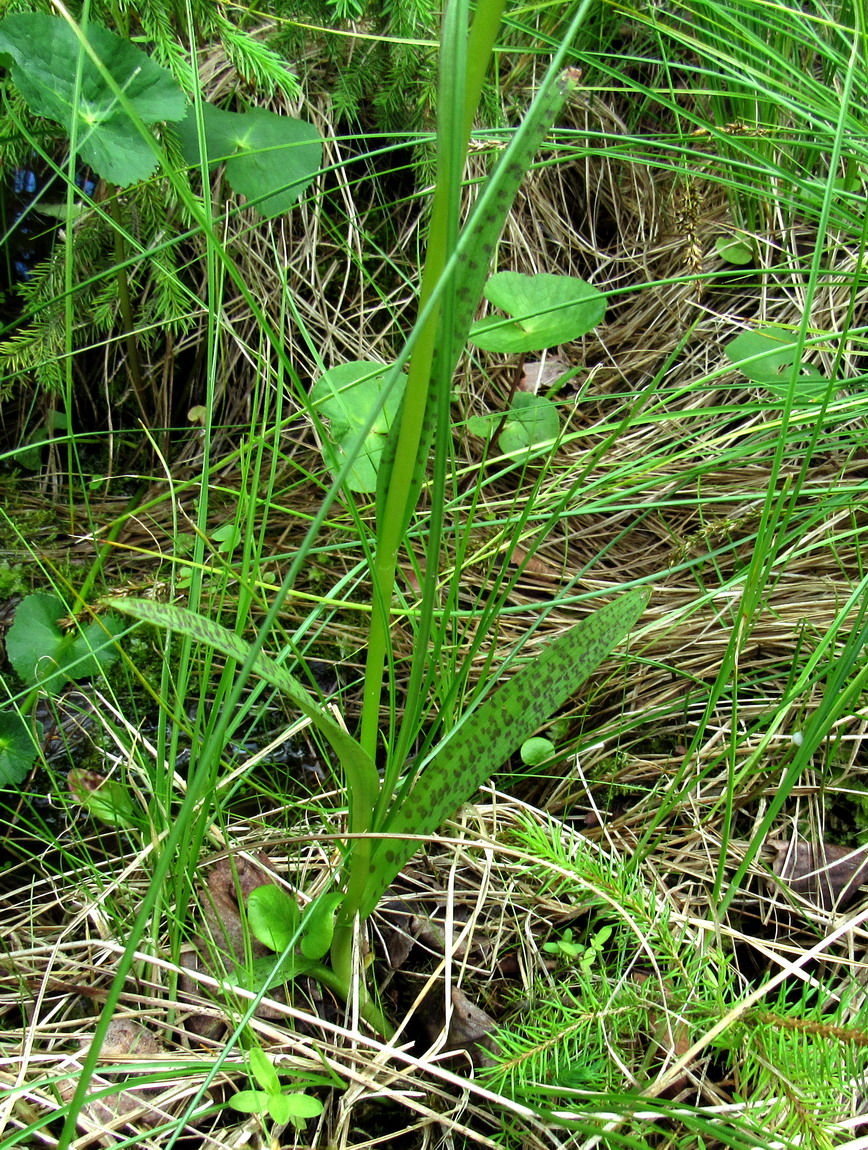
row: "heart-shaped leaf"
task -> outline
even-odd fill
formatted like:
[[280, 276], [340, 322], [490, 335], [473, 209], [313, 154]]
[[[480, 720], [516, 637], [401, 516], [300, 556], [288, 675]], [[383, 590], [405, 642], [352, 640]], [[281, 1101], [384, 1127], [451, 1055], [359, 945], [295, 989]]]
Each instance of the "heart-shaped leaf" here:
[[93, 676], [113, 663], [117, 656], [114, 638], [123, 628], [122, 621], [108, 614], [80, 631], [61, 632], [58, 622], [68, 611], [60, 599], [44, 593], [36, 593], [26, 597], [18, 607], [6, 640], [7, 655], [17, 674], [29, 685], [38, 685], [50, 692], [57, 692], [66, 680]]
[[[799, 350], [795, 337], [788, 333], [775, 329], [759, 329], [744, 332], [726, 346], [725, 351], [732, 364], [749, 379], [761, 385], [782, 399], [787, 397], [790, 386], [790, 381]], [[829, 381], [812, 365], [801, 359], [794, 388], [794, 402], [799, 403], [817, 402], [828, 391]]]
[[755, 254], [753, 248], [749, 242], [737, 236], [724, 236], [716, 238], [715, 248], [719, 256], [728, 263], [738, 266], [742, 266], [752, 263]]
[[505, 454], [525, 454], [532, 449], [553, 443], [559, 434], [560, 426], [557, 410], [554, 404], [544, 397], [519, 391], [514, 397], [499, 438], [500, 449]]
[[[322, 156], [322, 140], [315, 127], [307, 121], [276, 114], [265, 109], [255, 108], [243, 113], [236, 113], [205, 104], [202, 110], [205, 133], [207, 164], [212, 167], [222, 162], [226, 163], [226, 178], [233, 189], [247, 198], [264, 217], [270, 218], [286, 212], [309, 185], [320, 168]], [[191, 112], [178, 129], [182, 153], [190, 164], [201, 164], [201, 152], [195, 116]]]
[[[123, 108], [109, 82], [79, 42], [73, 28], [63, 19], [40, 13], [17, 12], [0, 21], [0, 52], [11, 66], [13, 80], [33, 113], [59, 122], [76, 144], [81, 158], [101, 176], [121, 187], [148, 177], [157, 163], [154, 151]], [[128, 41], [92, 23], [84, 29], [88, 45], [144, 123], [182, 120], [187, 109], [184, 97], [172, 75]]]
[[43, 732], [42, 724], [36, 723], [34, 728], [22, 717], [12, 712], [0, 711], [0, 787], [14, 786], [24, 779], [36, 760], [38, 753], [37, 739], [41, 742]]
[[512, 323], [491, 315], [473, 325], [468, 338], [483, 350], [506, 353], [523, 353], [544, 350], [580, 337], [590, 331], [602, 320], [606, 305], [606, 296], [596, 288], [579, 278], [542, 273], [534, 275], [512, 272], [502, 272], [491, 276], [485, 285], [484, 294], [489, 301], [514, 318]]
[[[353, 361], [333, 367], [318, 379], [310, 395], [321, 415], [330, 421], [331, 442], [324, 443], [324, 455], [329, 468], [337, 474], [349, 453], [362, 441], [347, 480], [350, 489], [361, 492], [376, 492], [377, 473], [390, 428], [399, 408], [407, 378], [402, 372], [383, 400], [387, 376], [390, 369], [381, 364], [368, 361]], [[382, 405], [367, 435], [363, 431], [373, 413], [382, 401]]]

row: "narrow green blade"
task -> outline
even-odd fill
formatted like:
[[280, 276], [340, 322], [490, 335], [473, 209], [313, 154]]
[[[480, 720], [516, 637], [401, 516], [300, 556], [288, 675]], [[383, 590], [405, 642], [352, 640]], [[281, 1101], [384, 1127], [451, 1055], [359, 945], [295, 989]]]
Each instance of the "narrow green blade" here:
[[[259, 652], [251, 663], [253, 673], [289, 696], [303, 714], [307, 716], [332, 746], [344, 769], [351, 792], [353, 809], [357, 822], [352, 829], [359, 830], [367, 827], [378, 796], [379, 780], [375, 765], [357, 741], [337, 723], [298, 680], [268, 656]], [[203, 642], [240, 663], [245, 663], [251, 651], [250, 644], [218, 623], [183, 608], [150, 600], [120, 599], [112, 604], [118, 611]]]

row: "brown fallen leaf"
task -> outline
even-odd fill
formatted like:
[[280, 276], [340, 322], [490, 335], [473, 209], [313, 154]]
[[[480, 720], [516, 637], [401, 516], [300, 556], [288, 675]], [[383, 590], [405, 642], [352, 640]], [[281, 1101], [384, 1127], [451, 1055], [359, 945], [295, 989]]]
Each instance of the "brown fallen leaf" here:
[[[84, 1133], [92, 1135], [101, 1145], [112, 1146], [126, 1139], [126, 1132], [152, 1128], [171, 1119], [171, 1113], [161, 1105], [161, 1097], [167, 1094], [166, 1088], [163, 1084], [135, 1085], [138, 1069], [133, 1062], [127, 1071], [95, 1072], [90, 1081], [90, 1093], [78, 1116], [78, 1126]], [[151, 1032], [130, 1018], [112, 1019], [100, 1052], [101, 1060], [111, 1062], [132, 1057], [140, 1057], [145, 1064], [140, 1073], [152, 1073], [152, 1059], [167, 1052]], [[64, 1070], [69, 1074], [59, 1083], [58, 1090], [64, 1102], [70, 1102], [75, 1092], [79, 1072], [92, 1043], [90, 1038], [81, 1042], [81, 1051], [64, 1062]], [[121, 1087], [114, 1093], [95, 1099], [93, 1095], [113, 1086]]]
[[[248, 952], [255, 959], [271, 953], [266, 947], [246, 931], [242, 916], [243, 908], [252, 890], [273, 881], [270, 869], [272, 865], [266, 854], [259, 852], [255, 861], [239, 856], [222, 858], [207, 870], [205, 888], [201, 901], [205, 930], [183, 949], [180, 958], [183, 967], [221, 979], [238, 963], [243, 962]], [[208, 1014], [194, 1014], [186, 1021], [187, 1030], [201, 1037], [218, 1039], [225, 1029], [225, 1021]], [[183, 1001], [202, 994], [194, 975], [182, 973], [178, 980], [179, 999]], [[257, 1012], [258, 1017], [273, 1018], [280, 1016], [272, 1009], [261, 1005]]]
[[770, 865], [773, 872], [792, 892], [823, 910], [841, 910], [855, 900], [862, 884], [868, 883], [868, 847], [853, 848], [822, 842], [818, 844], [788, 840], [768, 840], [767, 846], [773, 853]]
[[523, 374], [517, 386], [517, 390], [536, 394], [551, 387], [568, 371], [570, 366], [564, 358], [555, 354], [550, 354], [542, 361], [525, 361], [523, 368]]
[[[483, 1068], [493, 1066], [493, 1060], [490, 1055], [496, 1048], [493, 1035], [497, 1023], [485, 1011], [473, 1003], [461, 989], [453, 986], [451, 992], [451, 1010], [444, 1050], [448, 1052], [467, 1052], [474, 1067]], [[446, 1023], [442, 987], [436, 987], [425, 998], [423, 1004], [423, 1028], [426, 1040], [430, 1046], [440, 1037]]]

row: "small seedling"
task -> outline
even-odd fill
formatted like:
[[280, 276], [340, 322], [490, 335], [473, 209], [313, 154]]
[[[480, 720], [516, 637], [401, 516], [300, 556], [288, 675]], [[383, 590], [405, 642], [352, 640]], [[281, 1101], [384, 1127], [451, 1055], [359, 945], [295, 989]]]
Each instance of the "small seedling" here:
[[543, 950], [547, 953], [571, 960], [579, 956], [585, 950], [584, 945], [573, 941], [573, 932], [571, 928], [567, 928], [559, 939], [549, 941], [543, 944]]
[[543, 945], [543, 949], [548, 953], [556, 955], [572, 962], [578, 959], [577, 965], [582, 974], [590, 974], [592, 966], [596, 963], [605, 945], [613, 933], [613, 926], [603, 926], [595, 933], [587, 945], [573, 941], [573, 932], [569, 927], [560, 939], [549, 941]]
[[290, 1123], [298, 1129], [302, 1129], [308, 1119], [318, 1117], [323, 1111], [322, 1102], [300, 1091], [286, 1091], [281, 1084], [279, 1075], [272, 1062], [261, 1048], [255, 1047], [249, 1051], [248, 1058], [251, 1076], [258, 1088], [240, 1091], [230, 1099], [230, 1104], [236, 1111], [264, 1116], [268, 1115], [276, 1124], [283, 1125]]

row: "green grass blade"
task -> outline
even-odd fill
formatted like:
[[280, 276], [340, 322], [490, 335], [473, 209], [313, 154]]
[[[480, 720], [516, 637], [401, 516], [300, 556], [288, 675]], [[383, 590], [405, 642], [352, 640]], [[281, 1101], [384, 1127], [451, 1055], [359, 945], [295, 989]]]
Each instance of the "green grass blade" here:
[[[377, 800], [379, 781], [375, 765], [356, 740], [336, 722], [295, 677], [260, 651], [251, 661], [252, 672], [287, 695], [330, 743], [343, 766], [351, 794], [351, 832], [360, 833], [369, 828], [371, 815]], [[250, 658], [252, 648], [247, 642], [218, 623], [180, 607], [148, 600], [122, 599], [113, 604], [118, 611], [200, 641], [242, 664]]]
[[[644, 589], [634, 589], [580, 622], [526, 664], [454, 730], [386, 822], [383, 830], [396, 835], [425, 835], [433, 833], [460, 805], [470, 798], [519, 745], [546, 721], [628, 633], [644, 609], [649, 593]], [[369, 915], [390, 883], [418, 847], [416, 839], [387, 839], [376, 846], [360, 911], [363, 917]]]

